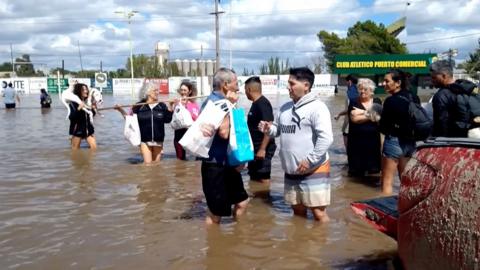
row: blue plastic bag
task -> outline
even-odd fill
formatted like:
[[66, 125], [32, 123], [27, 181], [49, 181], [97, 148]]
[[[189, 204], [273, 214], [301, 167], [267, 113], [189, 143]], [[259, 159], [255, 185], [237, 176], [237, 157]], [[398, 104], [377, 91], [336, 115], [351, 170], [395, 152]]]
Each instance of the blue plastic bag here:
[[254, 150], [252, 140], [249, 131], [245, 115], [244, 108], [233, 108], [230, 112], [230, 134], [229, 139], [228, 158], [228, 162], [230, 166], [237, 166], [241, 164], [245, 163], [254, 159]]

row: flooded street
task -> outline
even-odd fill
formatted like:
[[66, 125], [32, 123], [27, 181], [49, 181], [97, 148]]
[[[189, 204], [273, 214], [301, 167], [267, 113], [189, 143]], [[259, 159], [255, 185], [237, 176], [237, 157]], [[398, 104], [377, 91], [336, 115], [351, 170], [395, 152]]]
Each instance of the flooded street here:
[[[362, 222], [350, 209], [350, 202], [378, 196], [380, 191], [374, 181], [364, 182], [347, 177], [346, 157], [340, 129], [342, 121], [334, 122], [334, 144], [330, 150], [332, 165], [332, 203], [328, 210], [331, 220], [329, 224], [319, 225], [311, 219], [293, 217], [290, 207], [283, 202], [283, 173], [277, 151], [272, 164], [272, 183], [270, 190], [258, 183], [252, 183], [244, 171], [244, 182], [251, 199], [246, 215], [237, 223], [228, 218], [223, 220], [220, 226], [204, 227], [206, 206], [202, 192], [199, 161], [178, 161], [175, 157], [172, 129], [167, 124], [164, 155], [160, 164], [152, 166], [143, 165], [138, 149], [130, 145], [123, 136], [123, 119], [117, 111], [102, 111], [103, 117], [97, 116], [94, 121], [98, 150], [94, 154], [85, 148], [75, 152], [70, 151], [66, 110], [55, 95], [52, 109], [43, 112], [39, 107], [38, 95], [24, 96], [18, 110], [10, 111], [0, 110], [0, 161], [0, 264], [2, 269], [391, 269], [391, 259], [396, 256], [396, 242]], [[344, 96], [322, 98], [330, 109], [332, 116], [343, 109]], [[116, 97], [105, 95], [104, 106], [132, 103], [130, 97]], [[287, 96], [268, 96], [275, 109], [288, 100]], [[248, 110], [250, 103], [243, 95], [240, 102]], [[398, 192], [398, 179], [394, 187]]]

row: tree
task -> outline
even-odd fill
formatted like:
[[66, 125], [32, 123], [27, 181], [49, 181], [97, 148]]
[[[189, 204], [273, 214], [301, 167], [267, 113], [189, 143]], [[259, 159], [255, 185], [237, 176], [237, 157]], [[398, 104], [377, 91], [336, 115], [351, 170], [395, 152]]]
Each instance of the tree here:
[[[134, 76], [137, 77], [160, 78], [167, 78], [171, 76], [179, 76], [181, 75], [175, 63], [169, 63], [165, 60], [161, 66], [156, 56], [147, 56], [142, 54], [133, 56]], [[116, 74], [121, 77], [131, 77], [130, 68], [130, 59], [128, 57], [125, 71], [127, 72], [126, 76], [122, 73]], [[198, 70], [194, 70], [187, 75], [194, 75], [199, 74]]]
[[275, 58], [271, 57], [266, 64], [262, 64], [259, 68], [260, 75], [261, 74], [268, 74], [272, 75], [283, 74], [287, 74], [289, 73], [290, 65], [288, 57], [285, 61], [279, 59], [279, 57], [275, 57]]
[[480, 79], [480, 39], [479, 42], [479, 48], [476, 49], [475, 52], [469, 54], [469, 58], [463, 65], [463, 67], [466, 71], [471, 77], [476, 79]]
[[335, 55], [340, 54], [403, 54], [408, 53], [408, 51], [405, 44], [401, 43], [399, 39], [388, 33], [388, 32], [383, 24], [376, 25], [373, 21], [368, 20], [364, 22], [358, 22], [353, 26], [348, 29], [346, 38], [341, 38], [336, 34], [321, 30], [317, 35], [320, 41], [323, 45], [324, 55], [327, 60], [327, 64], [331, 70], [332, 69]]
[[4, 63], [0, 65], [0, 71], [3, 72], [8, 72], [12, 71], [12, 66], [11, 62], [4, 62]]
[[35, 74], [35, 70], [33, 65], [31, 62], [30, 57], [28, 54], [24, 54], [21, 58], [16, 58], [15, 61], [15, 70], [17, 75], [20, 76], [34, 76]]
[[242, 73], [242, 76], [250, 76], [254, 75], [254, 71], [253, 70], [249, 71], [245, 66]]

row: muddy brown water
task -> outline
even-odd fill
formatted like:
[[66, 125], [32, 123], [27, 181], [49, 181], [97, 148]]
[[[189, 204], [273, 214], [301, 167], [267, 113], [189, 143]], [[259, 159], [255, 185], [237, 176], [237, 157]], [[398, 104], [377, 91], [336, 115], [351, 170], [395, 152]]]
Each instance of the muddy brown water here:
[[[0, 110], [0, 264], [0, 269], [391, 269], [392, 260], [396, 255], [396, 242], [370, 227], [353, 214], [349, 206], [352, 201], [378, 196], [380, 188], [374, 184], [377, 179], [355, 179], [347, 177], [345, 152], [340, 129], [342, 121], [334, 122], [334, 143], [330, 150], [332, 162], [332, 203], [328, 210], [332, 222], [321, 226], [313, 221], [311, 216], [307, 219], [293, 217], [290, 207], [283, 202], [283, 174], [277, 152], [273, 160], [271, 189], [250, 181], [244, 171], [244, 182], [251, 198], [247, 212], [238, 223], [226, 217], [220, 226], [204, 227], [206, 207], [201, 188], [200, 162], [192, 160], [186, 162], [175, 160], [172, 130], [167, 126], [164, 157], [160, 164], [152, 166], [142, 165], [138, 149], [130, 145], [123, 137], [123, 119], [117, 111], [104, 111], [93, 120], [99, 150], [93, 153], [86, 148], [73, 152], [69, 149], [67, 112], [55, 95], [53, 109], [41, 111], [37, 95], [23, 96], [18, 110], [10, 111]], [[333, 115], [343, 109], [344, 96], [322, 98]], [[106, 95], [104, 105], [131, 103], [131, 98]], [[288, 96], [268, 96], [276, 111], [281, 104], [288, 100]], [[240, 102], [247, 110], [250, 104], [243, 95]], [[399, 190], [397, 178], [394, 190]]]

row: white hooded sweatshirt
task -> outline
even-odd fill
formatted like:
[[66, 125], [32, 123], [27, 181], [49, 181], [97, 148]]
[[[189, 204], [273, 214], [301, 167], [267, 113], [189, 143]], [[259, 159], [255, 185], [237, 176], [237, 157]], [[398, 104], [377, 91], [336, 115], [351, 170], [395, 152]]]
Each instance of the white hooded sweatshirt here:
[[288, 174], [298, 174], [297, 169], [301, 161], [308, 160], [310, 164], [310, 169], [305, 173], [307, 174], [312, 172], [329, 159], [327, 150], [333, 141], [332, 125], [329, 111], [326, 105], [316, 97], [316, 95], [311, 92], [304, 96], [295, 104], [291, 101], [286, 103], [280, 108], [279, 113], [270, 129], [270, 136], [280, 137], [280, 156], [283, 170]]

